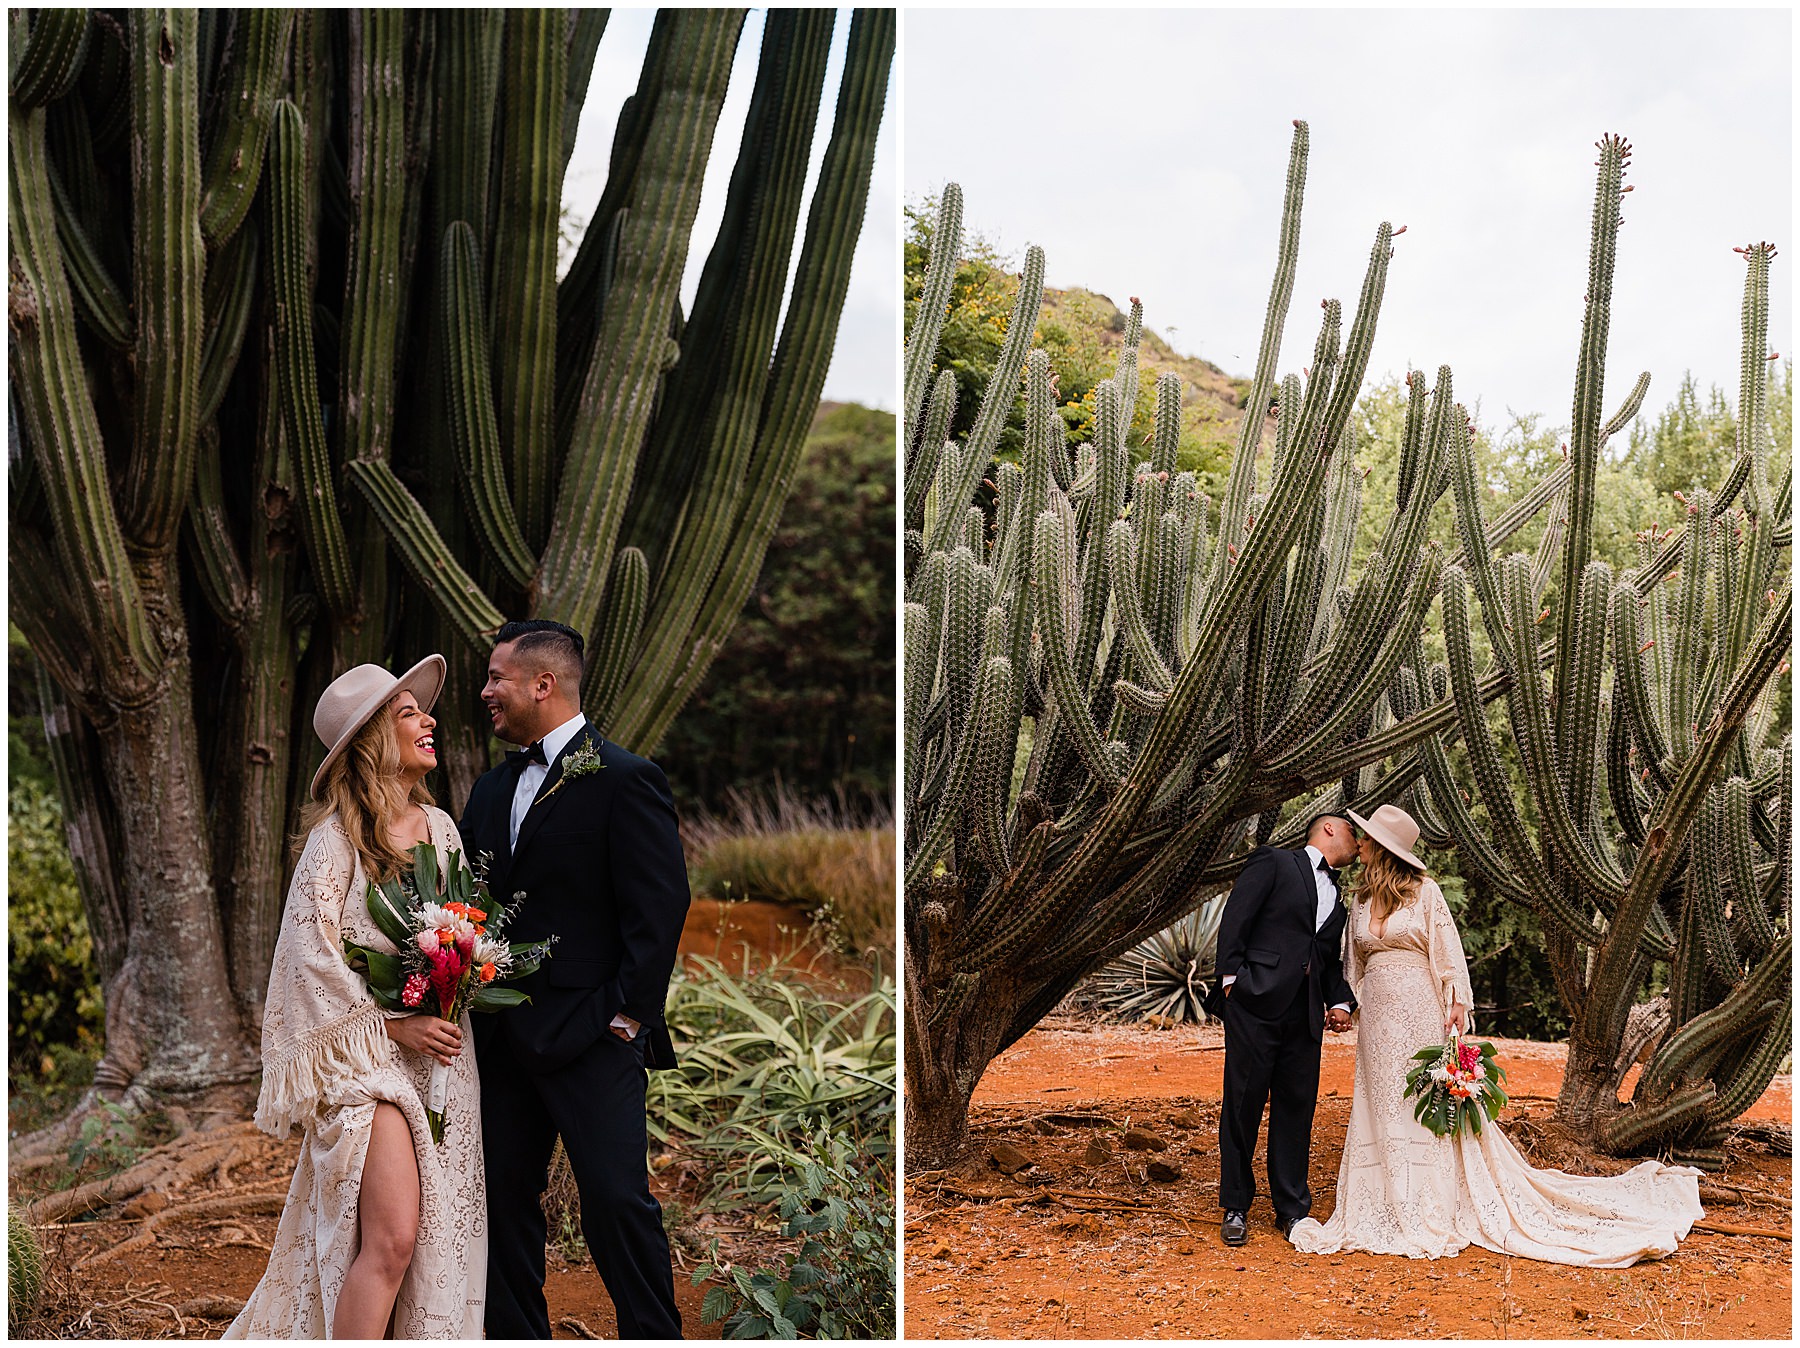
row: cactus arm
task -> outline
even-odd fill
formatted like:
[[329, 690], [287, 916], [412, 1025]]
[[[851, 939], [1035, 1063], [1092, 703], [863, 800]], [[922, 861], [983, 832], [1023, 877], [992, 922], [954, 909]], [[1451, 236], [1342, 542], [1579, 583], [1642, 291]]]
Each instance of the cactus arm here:
[[915, 442], [944, 321], [948, 314], [962, 233], [963, 194], [960, 185], [951, 181], [944, 186], [932, 232], [922, 291], [904, 353], [904, 433], [909, 444]]
[[314, 360], [310, 273], [311, 231], [305, 175], [308, 133], [293, 102], [282, 99], [275, 112], [270, 167], [271, 258], [275, 301], [276, 368], [286, 431], [297, 452], [300, 533], [310, 557], [319, 594], [334, 616], [348, 621], [357, 611], [358, 597], [347, 543], [339, 515], [333, 470], [321, 415]]
[[599, 647], [585, 680], [585, 700], [598, 727], [608, 729], [611, 712], [637, 649], [648, 601], [649, 583], [648, 563], [641, 550], [624, 546], [615, 557], [614, 573], [607, 591], [607, 612], [601, 625]]
[[218, 427], [210, 422], [202, 427], [194, 493], [185, 519], [192, 539], [195, 570], [202, 592], [213, 611], [230, 629], [239, 626], [247, 615], [250, 585], [232, 540], [224, 502]]
[[1669, 784], [1662, 765], [1668, 756], [1667, 738], [1651, 695], [1643, 664], [1644, 660], [1639, 622], [1639, 608], [1643, 601], [1637, 588], [1627, 580], [1615, 587], [1612, 600], [1612, 617], [1615, 679], [1614, 696], [1624, 698], [1633, 739], [1638, 746], [1641, 759], [1661, 788], [1666, 789]]
[[1413, 647], [1436, 592], [1442, 552], [1435, 543], [1426, 548], [1423, 562], [1416, 570], [1412, 587], [1382, 646], [1371, 655], [1362, 652], [1343, 692], [1312, 731], [1268, 766], [1271, 772], [1285, 774], [1338, 746], [1371, 709]]
[[[1567, 512], [1568, 534], [1563, 556], [1560, 581], [1559, 650], [1575, 650], [1581, 575], [1593, 551], [1592, 521], [1601, 448], [1605, 364], [1623, 185], [1631, 148], [1622, 136], [1606, 135], [1597, 144], [1600, 154], [1591, 229], [1588, 287], [1576, 370], [1570, 453], [1571, 474]], [[1554, 726], [1558, 743], [1568, 742], [1573, 705], [1562, 680], [1579, 676], [1565, 663], [1557, 681]]]
[[[914, 891], [930, 878], [939, 856], [957, 822], [980, 756], [979, 736], [970, 735], [957, 745], [941, 802], [906, 867], [903, 892]], [[1001, 709], [1010, 704], [1012, 676], [1010, 665], [1004, 657], [996, 657], [988, 662], [982, 673], [976, 705], [976, 725], [983, 725], [1000, 719]]]
[[[826, 374], [846, 296], [854, 252], [866, 210], [876, 146], [896, 41], [896, 18], [893, 10], [860, 9], [853, 18], [833, 129], [821, 166], [789, 306], [763, 395], [761, 429], [741, 495], [744, 505], [694, 623], [689, 648], [700, 655], [672, 686], [662, 691], [638, 735], [646, 745], [658, 741], [721, 649], [755, 579], [789, 493]], [[651, 677], [640, 661], [639, 679]]]
[[[904, 516], [907, 528], [923, 531], [923, 518], [926, 495], [932, 484], [949, 430], [956, 403], [957, 391], [954, 373], [944, 369], [934, 382], [926, 416], [916, 444], [911, 445], [912, 459], [908, 462], [905, 479]], [[998, 514], [1003, 523], [1009, 518], [1003, 508]]]
[[485, 652], [505, 618], [461, 567], [422, 508], [399, 481], [388, 464], [379, 460], [354, 460], [347, 467], [347, 476], [371, 509], [411, 576], [454, 630], [474, 650]]
[[[45, 146], [45, 113], [9, 109], [9, 247], [12, 290], [9, 312], [9, 380], [51, 520], [52, 549], [94, 643], [94, 659], [121, 681], [155, 679], [164, 661], [146, 615], [110, 489], [105, 451], [75, 332], [75, 312], [56, 235]], [[81, 681], [63, 682], [63, 687], [82, 687]]]
[[248, 221], [210, 262], [204, 295], [207, 335], [199, 379], [198, 404], [203, 426], [214, 418], [237, 366], [257, 296], [256, 278], [260, 257], [260, 232], [254, 221]]
[[1602, 741], [1601, 714], [1601, 684], [1605, 661], [1609, 603], [1612, 578], [1611, 567], [1597, 560], [1584, 568], [1577, 603], [1580, 611], [1575, 630], [1575, 646], [1561, 657], [1568, 675], [1564, 696], [1573, 703], [1565, 709], [1569, 740], [1557, 742], [1561, 770], [1583, 831], [1591, 846], [1600, 846], [1599, 787], [1596, 778]]
[[[1253, 380], [1221, 508], [1220, 536], [1223, 541], [1229, 521], [1241, 519], [1254, 485], [1255, 461], [1264, 416], [1276, 378], [1276, 367], [1296, 273], [1310, 131], [1305, 121], [1294, 121], [1275, 266]], [[1223, 545], [1215, 552], [1211, 586], [1216, 590], [1223, 588], [1229, 560]]]
[[1428, 735], [1419, 740], [1418, 749], [1432, 801], [1440, 812], [1444, 828], [1461, 858], [1480, 878], [1483, 884], [1495, 890], [1509, 901], [1530, 906], [1529, 892], [1519, 883], [1511, 866], [1493, 848], [1484, 832], [1476, 824], [1450, 770], [1449, 759], [1439, 735]]
[[903, 781], [903, 815], [910, 825], [913, 817], [922, 765], [923, 743], [921, 728], [930, 690], [932, 646], [927, 629], [927, 614], [924, 605], [910, 602], [903, 605], [903, 640], [904, 754], [902, 759]]
[[82, 317], [93, 331], [111, 348], [122, 351], [131, 347], [133, 339], [132, 324], [125, 299], [78, 219], [75, 207], [63, 184], [61, 174], [52, 166], [49, 173], [49, 185], [54, 199], [56, 228], [74, 297]]
[[1536, 622], [1535, 598], [1529, 593], [1528, 564], [1517, 554], [1508, 559], [1502, 579], [1512, 640], [1515, 683], [1508, 700], [1524, 773], [1551, 851], [1590, 901], [1610, 913], [1624, 889], [1623, 878], [1613, 871], [1610, 856], [1599, 856], [1583, 837], [1570, 809], [1565, 780], [1557, 769], [1546, 690], [1534, 659]]
[[496, 412], [512, 486], [514, 513], [529, 545], [540, 546], [548, 530], [553, 486], [552, 443], [555, 373], [557, 219], [562, 197], [563, 118], [568, 76], [564, 18], [559, 10], [508, 10], [501, 83], [493, 247], [490, 251], [492, 348], [503, 355], [494, 370]]
[[404, 13], [393, 9], [354, 10], [349, 17], [350, 81], [347, 178], [351, 207], [350, 256], [341, 330], [341, 375], [344, 455], [351, 460], [388, 460], [392, 447], [398, 314], [400, 310], [400, 229], [405, 199]]
[[200, 180], [197, 101], [198, 27], [194, 11], [132, 11], [128, 28], [132, 67], [133, 314], [136, 319], [133, 391], [133, 451], [126, 468], [124, 521], [135, 546], [155, 553], [175, 545], [194, 470], [198, 426], [197, 389], [204, 339], [202, 288], [206, 260], [198, 223]]
[[1785, 1060], [1792, 1054], [1792, 996], [1783, 1001], [1753, 1050], [1718, 1090], [1706, 1113], [1708, 1124], [1720, 1125], [1738, 1117], [1761, 1098]]
[[488, 327], [482, 304], [481, 261], [474, 232], [466, 222], [456, 221], [446, 230], [441, 251], [439, 304], [443, 322], [441, 338], [449, 428], [457, 457], [464, 499], [492, 557], [510, 583], [522, 589], [528, 585], [537, 566], [513, 511], [507, 490], [501, 444], [493, 405]]
[[1760, 957], [1777, 939], [1778, 933], [1770, 918], [1756, 874], [1756, 856], [1750, 823], [1751, 813], [1756, 807], [1752, 799], [1750, 783], [1745, 778], [1733, 776], [1725, 785], [1720, 823], [1723, 857], [1732, 892], [1735, 913], [1743, 923], [1751, 955]]
[[678, 11], [670, 19], [677, 70], [654, 109], [620, 242], [615, 292], [628, 302], [609, 302], [591, 351], [534, 598], [537, 612], [585, 629], [596, 615], [647, 428], [700, 193], [702, 170], [720, 109], [743, 16], [743, 11]]
[[270, 123], [294, 25], [293, 9], [242, 9], [233, 16], [232, 50], [219, 96], [219, 112], [206, 157], [200, 211], [200, 229], [209, 249], [216, 251], [231, 239], [246, 218], [257, 191], [265, 160]]
[[1084, 690], [1075, 674], [1066, 610], [1072, 579], [1068, 573], [1069, 525], [1055, 510], [1048, 510], [1036, 517], [1034, 555], [1036, 566], [1034, 593], [1038, 629], [1043, 642], [1059, 713], [1059, 723], [1064, 726], [1092, 776], [1103, 783], [1117, 781], [1098, 727], [1094, 723]]
[[[1006, 337], [990, 376], [976, 419], [964, 443], [963, 479], [955, 485], [951, 500], [969, 501], [988, 465], [1015, 398], [1042, 300], [1044, 265], [1043, 250], [1035, 245], [1028, 248], [1018, 290], [1008, 322]], [[936, 531], [926, 533], [927, 551], [939, 549], [949, 535], [947, 522], [952, 517], [940, 515]]]
[[1724, 886], [1725, 860], [1721, 855], [1722, 828], [1720, 818], [1721, 805], [1717, 792], [1710, 792], [1696, 823], [1692, 842], [1693, 854], [1687, 870], [1687, 902], [1696, 905], [1699, 931], [1707, 962], [1724, 987], [1734, 987], [1742, 976], [1736, 944], [1732, 934]]
[[90, 27], [89, 13], [84, 9], [38, 9], [34, 11], [22, 52], [17, 53], [11, 80], [11, 103], [23, 111], [34, 110], [66, 95], [73, 86], [87, 55]]
[[1106, 543], [1111, 557], [1112, 598], [1140, 672], [1148, 681], [1159, 700], [1173, 685], [1173, 676], [1157, 651], [1145, 620], [1137, 587], [1130, 580], [1136, 569], [1134, 534], [1130, 521], [1117, 518], [1106, 532]]
[[1631, 976], [1631, 960], [1621, 948], [1621, 934], [1640, 932], [1686, 850], [1688, 835], [1738, 731], [1761, 690], [1783, 658], [1790, 638], [1792, 589], [1786, 586], [1770, 610], [1710, 721], [1702, 729], [1695, 746], [1651, 818], [1647, 840], [1612, 919], [1609, 939], [1596, 965], [1593, 981], [1596, 997], [1577, 1032], [1593, 1034], [1597, 1026], [1588, 1022], [1596, 1013], [1591, 1007], [1617, 998]]

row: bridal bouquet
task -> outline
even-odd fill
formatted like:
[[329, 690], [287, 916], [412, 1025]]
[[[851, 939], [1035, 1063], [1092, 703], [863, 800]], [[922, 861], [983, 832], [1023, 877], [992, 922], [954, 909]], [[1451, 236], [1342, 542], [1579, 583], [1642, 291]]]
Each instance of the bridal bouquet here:
[[[472, 868], [457, 851], [448, 853], [447, 878], [441, 881], [436, 847], [422, 843], [412, 849], [413, 871], [367, 889], [367, 907], [375, 926], [399, 951], [394, 955], [342, 938], [350, 968], [363, 977], [377, 1003], [386, 1009], [426, 1012], [457, 1024], [465, 1011], [495, 1011], [530, 1001], [524, 993], [504, 985], [534, 972], [548, 955], [551, 940], [511, 944], [502, 936], [509, 913], [488, 895], [482, 858]], [[449, 1067], [433, 1063], [426, 1109], [434, 1142], [442, 1143]]]
[[1466, 1040], [1453, 1033], [1441, 1044], [1426, 1046], [1413, 1056], [1418, 1065], [1408, 1072], [1403, 1099], [1418, 1096], [1415, 1118], [1437, 1136], [1455, 1136], [1466, 1130], [1475, 1135], [1508, 1102], [1503, 1087], [1506, 1071], [1498, 1064], [1493, 1043]]

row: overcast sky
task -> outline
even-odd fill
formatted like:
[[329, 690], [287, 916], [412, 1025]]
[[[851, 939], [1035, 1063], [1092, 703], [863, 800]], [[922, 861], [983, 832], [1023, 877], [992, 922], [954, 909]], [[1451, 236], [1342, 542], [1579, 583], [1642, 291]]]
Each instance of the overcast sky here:
[[[899, 245], [895, 158], [898, 68], [896, 60], [876, 149], [873, 179], [834, 353], [822, 397], [892, 410], [897, 407], [895, 339], [899, 307]], [[636, 87], [656, 10], [614, 8], [600, 44], [564, 189], [564, 204], [582, 223], [588, 221], [603, 189], [619, 106]], [[753, 11], [744, 23], [727, 96], [716, 130], [683, 284], [682, 304], [691, 307], [701, 271], [718, 227], [754, 83], [763, 27], [763, 11]], [[835, 26], [801, 221], [802, 232], [833, 121], [850, 23], [850, 10], [841, 10]], [[798, 263], [801, 245], [796, 241], [789, 273]]]
[[1401, 224], [1369, 375], [1451, 364], [1458, 393], [1486, 426], [1504, 429], [1508, 408], [1568, 425], [1585, 286], [1598, 137], [1623, 132], [1632, 144], [1614, 290], [1605, 401], [1609, 415], [1641, 369], [1653, 373], [1647, 411], [1671, 400], [1685, 369], [1736, 401], [1744, 261], [1730, 249], [1764, 238], [1780, 245], [1772, 282], [1770, 348], [1791, 352], [1793, 268], [1800, 257], [1792, 232], [1791, 17], [1787, 11], [981, 11], [909, 10], [903, 27], [905, 117], [903, 195], [914, 203], [952, 179], [964, 186], [965, 224], [1017, 259], [1030, 242], [1045, 247], [1048, 284], [1144, 298], [1146, 325], [1235, 375], [1252, 374], [1271, 280], [1292, 119], [1309, 120], [1311, 139], [1299, 265], [1279, 374], [1309, 361], [1322, 297], [1343, 299], [1347, 330], [1377, 223]]

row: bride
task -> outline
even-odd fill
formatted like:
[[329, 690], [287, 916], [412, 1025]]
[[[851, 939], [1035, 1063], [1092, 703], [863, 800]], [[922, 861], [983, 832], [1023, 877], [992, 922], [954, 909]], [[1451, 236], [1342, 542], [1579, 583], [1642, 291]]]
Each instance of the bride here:
[[1438, 1138], [1417, 1121], [1403, 1091], [1414, 1053], [1452, 1030], [1466, 1030], [1472, 997], [1464, 952], [1444, 895], [1412, 851], [1420, 833], [1414, 819], [1399, 807], [1384, 805], [1369, 819], [1349, 814], [1362, 831], [1357, 899], [1347, 928], [1345, 970], [1360, 1010], [1351, 1116], [1337, 1183], [1335, 1210], [1326, 1222], [1302, 1219], [1289, 1234], [1294, 1247], [1314, 1254], [1352, 1250], [1430, 1258], [1452, 1255], [1472, 1243], [1498, 1252], [1560, 1263], [1615, 1268], [1671, 1253], [1701, 1215], [1697, 1170], [1647, 1161], [1616, 1177], [1582, 1177], [1531, 1168], [1498, 1126], [1485, 1127], [1480, 1134]]
[[[481, 1338], [488, 1240], [475, 1055], [461, 1051], [468, 1029], [431, 1016], [384, 1012], [345, 961], [343, 935], [373, 949], [394, 950], [370, 920], [365, 901], [368, 880], [397, 874], [418, 842], [460, 851], [458, 830], [422, 784], [437, 762], [429, 712], [444, 682], [445, 660], [433, 654], [397, 678], [376, 664], [360, 665], [337, 678], [320, 698], [313, 725], [328, 749], [301, 824], [308, 830], [288, 894], [270, 977], [263, 1027], [263, 1079], [255, 1123], [280, 1138], [297, 1122], [303, 1133], [299, 1159], [263, 1278], [224, 1338]], [[444, 1143], [432, 1143], [424, 1101], [434, 1061], [451, 1066]]]

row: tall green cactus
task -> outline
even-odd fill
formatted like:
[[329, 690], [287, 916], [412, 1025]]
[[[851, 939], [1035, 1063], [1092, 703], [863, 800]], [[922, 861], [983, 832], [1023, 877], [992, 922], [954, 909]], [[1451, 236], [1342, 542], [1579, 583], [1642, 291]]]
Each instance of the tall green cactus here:
[[[1041, 295], [1043, 256], [1031, 249], [1002, 355], [966, 442], [943, 443], [954, 377], [930, 369], [960, 234], [961, 192], [944, 193], [905, 367], [907, 582], [905, 617], [905, 927], [909, 1152], [926, 1165], [943, 1164], [962, 1144], [968, 1099], [989, 1059], [1035, 1024], [1083, 975], [1188, 911], [1241, 864], [1244, 843], [1271, 839], [1284, 803], [1310, 795], [1318, 808], [1393, 800], [1422, 776], [1418, 745], [1456, 721], [1448, 689], [1406, 697], [1403, 682], [1444, 562], [1426, 527], [1468, 433], [1445, 369], [1434, 392], [1415, 374], [1404, 472], [1378, 552], [1352, 577], [1349, 555], [1362, 502], [1347, 426], [1369, 355], [1392, 249], [1389, 225], [1377, 229], [1360, 298], [1347, 335], [1339, 302], [1326, 300], [1310, 369], [1283, 382], [1274, 436], [1264, 426], [1297, 258], [1309, 132], [1296, 122], [1271, 296], [1253, 390], [1223, 501], [1216, 507], [1176, 465], [1179, 381], [1158, 381], [1155, 432], [1139, 456], [1125, 434], [1136, 397], [1141, 308], [1134, 300], [1115, 376], [1098, 386], [1095, 439], [1071, 456], [1054, 409], [1046, 356], [1026, 350]], [[1024, 370], [1023, 462], [991, 464]], [[993, 504], [970, 527], [967, 508], [990, 476]], [[1476, 696], [1497, 696], [1495, 677]]]
[[584, 700], [610, 736], [650, 752], [729, 635], [779, 517], [828, 365], [863, 217], [895, 40], [893, 10], [857, 11], [809, 218], [799, 220], [834, 24], [830, 11], [771, 11], [721, 227], [690, 314], [676, 302], [745, 11], [667, 11], [658, 16], [639, 85], [621, 117], [605, 194], [567, 280], [554, 277], [561, 187], [606, 15], [602, 12], [375, 10], [17, 11], [10, 105], [11, 383], [18, 431], [11, 478], [12, 611], [49, 673], [58, 764], [108, 982], [108, 1051], [99, 1084], [177, 1094], [241, 1087], [255, 1070], [255, 1032], [284, 879], [285, 845], [319, 752], [308, 723], [314, 698], [344, 665], [445, 651], [452, 674], [441, 712], [448, 804], [459, 804], [490, 748], [474, 697], [493, 631], [506, 617], [553, 616], [589, 633], [593, 659]]
[[[1770, 740], [1791, 637], [1790, 500], [1770, 489], [1766, 386], [1769, 244], [1747, 247], [1737, 457], [1725, 484], [1687, 499], [1687, 526], [1659, 551], [1653, 530], [1639, 536], [1640, 568], [1616, 581], [1592, 553], [1592, 486], [1604, 441], [1626, 418], [1601, 423], [1600, 399], [1628, 144], [1614, 135], [1602, 138], [1582, 345], [1577, 367], [1568, 505], [1554, 604], [1559, 635], [1547, 685], [1531, 657], [1544, 586], [1527, 557], [1491, 558], [1470, 460], [1458, 458], [1456, 502], [1466, 564], [1449, 568], [1443, 593], [1450, 683], [1457, 693], [1461, 733], [1490, 823], [1482, 828], [1466, 808], [1440, 747], [1428, 747], [1425, 830], [1459, 846], [1477, 881], [1539, 912], [1553, 936], [1549, 949], [1573, 1029], [1558, 1114], [1620, 1155], [1663, 1147], [1699, 1164], [1718, 1165], [1727, 1124], [1760, 1096], [1790, 1043], [1791, 1005], [1788, 823], [1790, 746]], [[1518, 676], [1506, 697], [1537, 837], [1525, 828], [1475, 689], [1468, 592], [1472, 583], [1497, 662]], [[1669, 964], [1667, 1000], [1634, 1009], [1650, 960]], [[1628, 1106], [1617, 1099], [1624, 1073], [1644, 1055], [1649, 1062]]]

